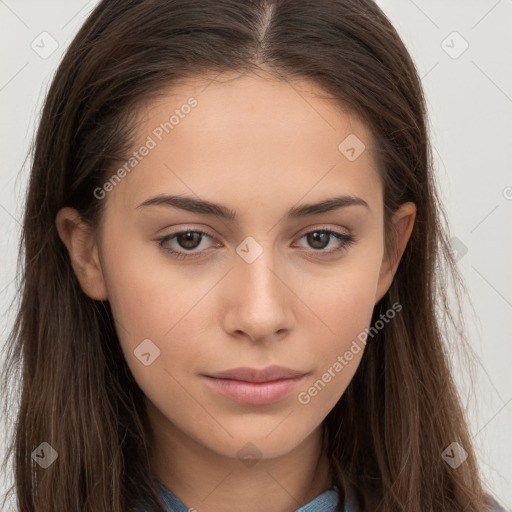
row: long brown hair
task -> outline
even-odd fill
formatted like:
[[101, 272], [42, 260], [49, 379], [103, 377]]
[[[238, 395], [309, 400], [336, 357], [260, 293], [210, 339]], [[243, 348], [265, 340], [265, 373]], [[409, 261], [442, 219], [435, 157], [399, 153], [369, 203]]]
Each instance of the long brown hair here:
[[[55, 218], [60, 207], [73, 206], [92, 227], [97, 226], [104, 203], [92, 193], [105, 182], [110, 168], [131, 148], [136, 106], [162, 92], [182, 77], [227, 71], [249, 71], [264, 67], [281, 80], [304, 79], [314, 82], [360, 117], [372, 131], [384, 190], [386, 250], [394, 250], [391, 215], [403, 202], [412, 201], [418, 208], [413, 232], [389, 291], [375, 307], [372, 324], [397, 301], [404, 309], [368, 342], [358, 370], [343, 396], [324, 421], [333, 482], [344, 500], [344, 486], [353, 486], [362, 511], [483, 511], [488, 503], [447, 355], [442, 317], [457, 328], [458, 343], [468, 343], [448, 307], [448, 280], [458, 289], [462, 285], [450, 248], [442, 207], [437, 195], [427, 123], [426, 104], [417, 70], [401, 39], [381, 10], [370, 0], [103, 0], [96, 6], [68, 48], [47, 94], [32, 152], [32, 166], [20, 247], [20, 305], [11, 336], [3, 381], [8, 404], [19, 403], [12, 438], [6, 461], [12, 459], [19, 512], [81, 511], [126, 512], [144, 504], [162, 512], [158, 486], [149, 466], [149, 427], [142, 394], [128, 368], [119, 345], [109, 304], [92, 300], [83, 293], [56, 230]], [[58, 462], [42, 470], [30, 454], [45, 441], [58, 452]], [[468, 458], [455, 470], [443, 460], [442, 453], [455, 440], [464, 448]]]

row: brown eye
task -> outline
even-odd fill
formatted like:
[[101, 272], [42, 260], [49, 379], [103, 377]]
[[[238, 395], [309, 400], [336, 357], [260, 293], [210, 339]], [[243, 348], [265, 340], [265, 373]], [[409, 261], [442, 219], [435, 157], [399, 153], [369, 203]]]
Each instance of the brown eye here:
[[[209, 234], [203, 231], [193, 230], [186, 230], [167, 235], [157, 240], [159, 243], [158, 245], [165, 251], [172, 254], [172, 255], [180, 258], [195, 257], [200, 255], [205, 250], [192, 251], [200, 246], [204, 237], [212, 238]], [[169, 244], [174, 241], [174, 248]]]
[[324, 249], [329, 242], [331, 237], [330, 233], [318, 231], [314, 231], [309, 233], [305, 235], [310, 246], [315, 249]]
[[189, 231], [179, 233], [172, 238], [176, 238], [177, 243], [183, 248], [188, 249], [195, 249], [199, 244], [201, 240], [202, 235], [197, 232]]
[[[318, 252], [329, 254], [342, 250], [355, 243], [356, 239], [354, 236], [330, 230], [314, 230], [305, 234], [300, 238], [306, 238], [308, 246]], [[337, 242], [337, 246], [329, 250], [324, 250], [334, 238]]]

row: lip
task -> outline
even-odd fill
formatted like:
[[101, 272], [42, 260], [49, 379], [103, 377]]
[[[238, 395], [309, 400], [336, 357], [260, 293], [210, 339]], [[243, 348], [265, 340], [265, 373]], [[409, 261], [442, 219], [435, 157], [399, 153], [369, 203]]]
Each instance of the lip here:
[[281, 379], [289, 379], [304, 376], [306, 372], [303, 372], [275, 365], [273, 365], [262, 370], [248, 367], [241, 367], [213, 373], [206, 375], [209, 377], [242, 381], [256, 383], [260, 383], [269, 382]]
[[238, 402], [253, 405], [265, 405], [277, 402], [290, 393], [307, 374], [303, 372], [278, 366], [272, 366], [261, 370], [246, 367], [236, 368], [203, 376], [210, 388]]

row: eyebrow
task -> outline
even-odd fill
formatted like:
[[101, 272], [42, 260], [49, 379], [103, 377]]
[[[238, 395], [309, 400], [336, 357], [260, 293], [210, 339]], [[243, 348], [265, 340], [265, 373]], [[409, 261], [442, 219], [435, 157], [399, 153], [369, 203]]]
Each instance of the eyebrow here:
[[[148, 199], [139, 204], [136, 209], [149, 206], [169, 206], [195, 213], [214, 216], [231, 221], [235, 221], [237, 217], [236, 211], [225, 206], [204, 200], [197, 199], [192, 197], [180, 195], [160, 195]], [[287, 219], [296, 219], [332, 211], [351, 206], [362, 206], [371, 211], [370, 207], [366, 201], [359, 197], [344, 195], [323, 200], [319, 202], [292, 207], [285, 215]]]

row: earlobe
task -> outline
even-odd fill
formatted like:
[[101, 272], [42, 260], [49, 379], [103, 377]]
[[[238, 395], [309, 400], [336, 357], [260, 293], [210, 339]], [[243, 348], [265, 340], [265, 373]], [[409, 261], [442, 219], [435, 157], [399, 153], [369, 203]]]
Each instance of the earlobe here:
[[412, 232], [414, 225], [416, 214], [416, 208], [415, 204], [411, 202], [403, 203], [393, 216], [393, 224], [395, 233], [393, 246], [389, 254], [385, 253], [380, 270], [379, 279], [376, 292], [375, 304], [381, 299], [389, 289], [392, 283], [395, 274]]
[[76, 209], [65, 207], [60, 210], [57, 215], [55, 221], [56, 227], [60, 238], [68, 250], [72, 267], [83, 290], [90, 298], [101, 301], [107, 299], [107, 292], [100, 261], [98, 253], [98, 247], [94, 235], [94, 233], [89, 224], [85, 223]]

